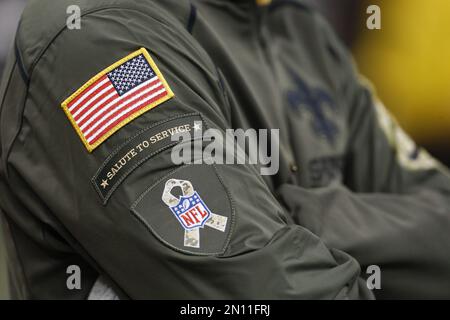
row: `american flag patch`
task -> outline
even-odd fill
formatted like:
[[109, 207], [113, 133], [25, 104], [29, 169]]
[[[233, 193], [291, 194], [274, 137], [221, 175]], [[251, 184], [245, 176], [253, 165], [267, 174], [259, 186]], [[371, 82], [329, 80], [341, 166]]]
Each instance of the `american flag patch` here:
[[62, 104], [63, 109], [89, 152], [91, 152], [115, 132], [140, 115], [173, 97], [174, 95], [158, 68], [145, 48], [140, 49], [104, 70], [90, 80]]

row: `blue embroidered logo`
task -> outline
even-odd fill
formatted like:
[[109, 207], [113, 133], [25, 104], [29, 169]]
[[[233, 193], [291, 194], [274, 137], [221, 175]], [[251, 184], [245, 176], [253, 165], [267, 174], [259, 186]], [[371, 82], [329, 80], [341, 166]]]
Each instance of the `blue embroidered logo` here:
[[297, 75], [292, 72], [290, 73], [295, 83], [296, 88], [287, 92], [287, 98], [291, 108], [295, 111], [300, 113], [306, 110], [312, 115], [311, 127], [317, 135], [325, 138], [329, 144], [334, 144], [338, 129], [335, 123], [332, 122], [327, 116], [324, 109], [325, 106], [332, 110], [336, 110], [336, 106], [334, 102], [327, 92], [319, 88], [309, 88], [305, 82]]
[[211, 214], [209, 209], [200, 197], [196, 191], [192, 196], [183, 196], [179, 198], [179, 203], [174, 206], [170, 207], [171, 210], [176, 217], [182, 225], [185, 230], [189, 230], [194, 228], [203, 227], [206, 221], [210, 218]]
[[[225, 232], [227, 224], [228, 217], [216, 214], [211, 212], [194, 188], [191, 182], [187, 180], [170, 179], [166, 182], [162, 197], [162, 201], [167, 205], [178, 220], [184, 229], [184, 246], [189, 247], [200, 248], [200, 231], [205, 225], [218, 231]], [[174, 196], [171, 192], [175, 187], [181, 188], [183, 195], [179, 197]]]

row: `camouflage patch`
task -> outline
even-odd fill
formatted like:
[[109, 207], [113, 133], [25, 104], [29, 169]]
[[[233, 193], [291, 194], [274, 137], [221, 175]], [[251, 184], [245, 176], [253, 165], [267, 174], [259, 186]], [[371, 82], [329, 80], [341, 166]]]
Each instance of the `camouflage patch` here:
[[158, 239], [173, 249], [187, 253], [202, 255], [216, 255], [224, 252], [228, 243], [234, 215], [230, 196], [213, 165], [203, 165], [198, 164], [182, 167], [161, 180], [142, 194], [130, 209], [149, 229]]

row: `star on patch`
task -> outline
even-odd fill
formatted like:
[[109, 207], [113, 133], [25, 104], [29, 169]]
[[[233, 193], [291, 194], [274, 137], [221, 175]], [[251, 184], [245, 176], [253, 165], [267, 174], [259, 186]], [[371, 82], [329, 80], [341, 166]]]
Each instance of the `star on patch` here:
[[102, 180], [101, 187], [102, 185], [103, 189], [106, 189], [107, 186], [109, 186], [109, 184], [107, 180]]
[[200, 123], [196, 121], [193, 126], [193, 127], [195, 131], [200, 130], [201, 130], [201, 123]]

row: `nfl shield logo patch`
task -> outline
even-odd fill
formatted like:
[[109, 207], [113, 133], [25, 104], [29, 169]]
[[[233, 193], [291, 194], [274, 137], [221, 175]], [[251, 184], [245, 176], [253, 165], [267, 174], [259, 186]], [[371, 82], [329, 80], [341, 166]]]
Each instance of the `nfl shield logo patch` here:
[[135, 217], [159, 240], [165, 245], [180, 252], [203, 255], [219, 255], [225, 252], [230, 241], [232, 231], [234, 227], [234, 211], [231, 198], [227, 188], [220, 179], [214, 166], [201, 164], [180, 167], [164, 178], [157, 181], [139, 196], [130, 208]]
[[[200, 248], [200, 228], [203, 228], [205, 225], [220, 232], [224, 232], [226, 228], [228, 217], [212, 213], [203, 201], [198, 193], [195, 191], [191, 182], [187, 180], [170, 179], [166, 182], [162, 197], [163, 202], [167, 205], [181, 224], [184, 230], [184, 246], [189, 247]], [[171, 192], [176, 187], [181, 188], [183, 195], [179, 197], [174, 196]]]
[[205, 223], [211, 216], [211, 212], [200, 197], [196, 191], [192, 196], [184, 196], [180, 197], [178, 204], [170, 208], [181, 224], [185, 230], [189, 230], [200, 227], [203, 227]]

